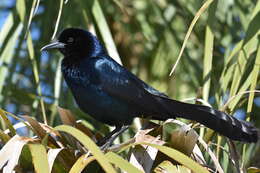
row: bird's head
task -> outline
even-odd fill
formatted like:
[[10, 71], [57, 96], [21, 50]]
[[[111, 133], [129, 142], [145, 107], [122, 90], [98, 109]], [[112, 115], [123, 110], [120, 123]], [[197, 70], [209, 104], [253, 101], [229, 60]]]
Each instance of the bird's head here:
[[84, 58], [98, 56], [98, 55], [106, 53], [105, 49], [99, 40], [94, 35], [87, 31], [82, 29], [74, 28], [67, 28], [61, 32], [57, 40], [57, 41], [51, 43], [41, 48], [41, 52], [42, 51], [50, 49], [58, 49], [64, 56], [64, 58]]

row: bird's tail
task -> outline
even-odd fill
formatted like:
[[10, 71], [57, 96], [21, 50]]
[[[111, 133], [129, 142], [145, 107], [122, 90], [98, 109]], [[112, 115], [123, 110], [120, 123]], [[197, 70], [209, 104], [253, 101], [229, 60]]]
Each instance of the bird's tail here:
[[[211, 108], [206, 106], [201, 105], [191, 104], [185, 103], [170, 99], [162, 97], [157, 97], [156, 99], [159, 103], [164, 109], [167, 113], [167, 115], [164, 114], [163, 117], [168, 116], [167, 118], [172, 118], [176, 117], [183, 118], [196, 121], [217, 132], [233, 140], [241, 141], [246, 142], [255, 142], [259, 139], [260, 133], [259, 129], [254, 126], [248, 122], [239, 120], [232, 116], [228, 115], [225, 113]], [[162, 119], [162, 117], [155, 116], [154, 119]]]

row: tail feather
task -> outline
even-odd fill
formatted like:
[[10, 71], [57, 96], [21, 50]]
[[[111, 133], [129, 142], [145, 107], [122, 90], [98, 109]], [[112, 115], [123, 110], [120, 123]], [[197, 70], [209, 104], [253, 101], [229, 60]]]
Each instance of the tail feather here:
[[[248, 122], [243, 121], [236, 119], [236, 118], [225, 113], [211, 108], [206, 106], [201, 105], [191, 104], [181, 102], [162, 97], [157, 97], [157, 99], [166, 112], [167, 115], [162, 115], [168, 117], [166, 118], [171, 118], [176, 117], [183, 118], [196, 121], [217, 132], [233, 140], [241, 141], [246, 142], [255, 142], [259, 139], [260, 133], [258, 129]], [[163, 119], [158, 116], [153, 118]]]

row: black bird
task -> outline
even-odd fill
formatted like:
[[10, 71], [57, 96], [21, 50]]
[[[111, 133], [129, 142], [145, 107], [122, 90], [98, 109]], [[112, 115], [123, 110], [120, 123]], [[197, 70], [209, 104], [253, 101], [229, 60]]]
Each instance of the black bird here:
[[41, 50], [52, 49], [57, 48], [64, 56], [62, 63], [62, 72], [66, 82], [71, 90], [80, 109], [94, 118], [99, 121], [117, 127], [109, 134], [104, 138], [109, 140], [109, 145], [121, 133], [128, 128], [132, 121], [136, 117], [149, 117], [156, 120], [164, 120], [178, 117], [196, 121], [217, 132], [233, 140], [248, 142], [257, 142], [259, 135], [259, 130], [249, 123], [244, 121], [241, 121], [232, 116], [230, 116], [225, 113], [206, 106], [185, 103], [171, 99], [166, 95], [158, 91], [145, 83], [111, 58], [102, 44], [94, 35], [89, 32], [82, 29], [74, 28], [69, 28], [62, 31], [56, 42], [44, 46]]

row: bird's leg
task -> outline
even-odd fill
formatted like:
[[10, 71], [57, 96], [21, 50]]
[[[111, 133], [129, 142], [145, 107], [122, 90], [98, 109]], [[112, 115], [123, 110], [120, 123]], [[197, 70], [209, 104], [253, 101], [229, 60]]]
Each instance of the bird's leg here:
[[110, 132], [100, 140], [96, 143], [98, 144], [96, 145], [101, 146], [108, 141], [109, 138], [111, 138], [111, 136], [122, 128], [122, 126], [116, 126], [116, 128], [112, 131]]
[[122, 133], [129, 128], [129, 125], [122, 125], [120, 126], [116, 126], [116, 128], [102, 139], [102, 140], [98, 142], [98, 145], [102, 147], [100, 147], [101, 150], [105, 150], [109, 147], [110, 147], [114, 140]]

